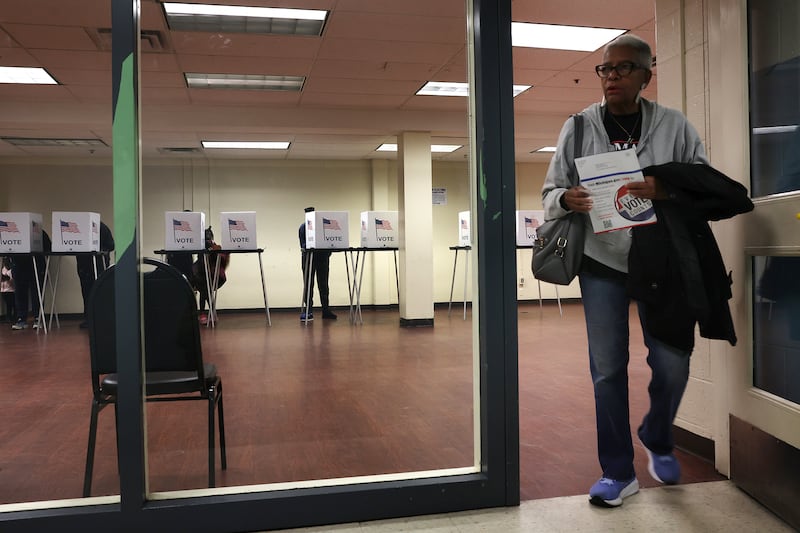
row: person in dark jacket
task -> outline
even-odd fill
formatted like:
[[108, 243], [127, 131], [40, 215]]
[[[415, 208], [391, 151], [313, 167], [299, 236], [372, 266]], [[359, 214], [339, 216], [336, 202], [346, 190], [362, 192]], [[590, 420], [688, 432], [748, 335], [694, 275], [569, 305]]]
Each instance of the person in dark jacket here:
[[[329, 267], [331, 251], [315, 249], [312, 255], [310, 268], [311, 272], [307, 273], [308, 252], [306, 248], [306, 223], [304, 222], [300, 225], [298, 233], [301, 251], [301, 266], [304, 280], [303, 297], [303, 307], [300, 318], [303, 321], [313, 320], [313, 287], [315, 277], [322, 306], [322, 318], [336, 320], [337, 316], [331, 309], [329, 303]], [[308, 207], [303, 210], [307, 213], [315, 211], [314, 207]]]
[[81, 291], [83, 302], [83, 320], [79, 326], [82, 330], [88, 327], [87, 316], [87, 310], [89, 295], [94, 282], [100, 274], [110, 266], [110, 253], [114, 250], [115, 246], [113, 235], [111, 231], [106, 224], [101, 221], [99, 231], [99, 244], [101, 255], [94, 256], [90, 255], [76, 255], [76, 268], [81, 287]]
[[[29, 310], [33, 310], [34, 319], [33, 326], [34, 330], [40, 326], [40, 319], [44, 320], [45, 316], [40, 316], [40, 295], [44, 296], [44, 289], [46, 262], [44, 256], [40, 254], [32, 254], [28, 256], [15, 256], [12, 271], [12, 277], [15, 281], [15, 294], [16, 322], [12, 325], [12, 329], [21, 330], [28, 327]], [[43, 251], [48, 254], [52, 249], [52, 242], [46, 231], [42, 230]], [[36, 284], [38, 278], [38, 290]]]

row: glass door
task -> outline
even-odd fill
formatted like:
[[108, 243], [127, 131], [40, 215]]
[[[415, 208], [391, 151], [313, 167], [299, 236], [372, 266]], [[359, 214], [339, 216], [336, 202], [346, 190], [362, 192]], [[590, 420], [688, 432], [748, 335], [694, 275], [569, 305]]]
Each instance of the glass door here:
[[800, 444], [800, 38], [800, 6], [794, 1], [751, 0], [747, 5], [749, 102], [750, 118], [749, 128], [751, 193], [756, 208], [744, 225], [744, 250], [750, 264], [750, 328], [752, 357], [737, 359], [731, 420], [731, 477], [735, 482], [789, 522], [800, 519], [797, 509], [791, 509], [787, 496], [799, 485], [796, 476], [789, 473], [786, 465], [798, 460]]
[[791, 1], [771, 2], [756, 0], [749, 3], [749, 23], [751, 191], [756, 207], [745, 235], [745, 251], [752, 259], [752, 395], [755, 404], [775, 413], [771, 417], [759, 416], [766, 426], [773, 417], [778, 424], [774, 432], [765, 426], [766, 431], [796, 443], [800, 435], [800, 311], [800, 205], [800, 37], [797, 33], [800, 22], [800, 6]]

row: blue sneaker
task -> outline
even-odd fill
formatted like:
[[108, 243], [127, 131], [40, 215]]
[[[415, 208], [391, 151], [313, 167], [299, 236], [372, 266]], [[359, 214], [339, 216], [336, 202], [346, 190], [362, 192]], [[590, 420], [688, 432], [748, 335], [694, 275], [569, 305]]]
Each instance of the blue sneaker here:
[[594, 484], [591, 488], [589, 494], [591, 504], [602, 507], [616, 507], [622, 505], [623, 499], [636, 493], [640, 490], [638, 481], [635, 477], [626, 481], [619, 481], [603, 477]]
[[313, 318], [313, 313], [308, 313], [307, 316], [305, 312], [303, 312], [302, 314], [301, 312], [300, 319], [302, 321], [313, 321], [314, 317]]
[[653, 452], [640, 440], [641, 443], [648, 455], [648, 471], [653, 479], [663, 484], [670, 485], [678, 484], [681, 474], [680, 464], [672, 452], [665, 455], [659, 455]]

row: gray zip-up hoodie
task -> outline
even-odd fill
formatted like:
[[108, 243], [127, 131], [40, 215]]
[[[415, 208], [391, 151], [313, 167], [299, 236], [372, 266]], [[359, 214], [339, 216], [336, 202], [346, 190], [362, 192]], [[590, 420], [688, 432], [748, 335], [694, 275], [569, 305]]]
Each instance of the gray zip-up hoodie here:
[[[702, 142], [696, 130], [679, 111], [665, 107], [641, 98], [642, 122], [642, 134], [636, 150], [641, 168], [672, 162], [708, 164]], [[556, 152], [551, 160], [542, 191], [542, 197], [546, 220], [563, 217], [570, 212], [561, 207], [560, 199], [566, 190], [578, 182], [573, 160], [574, 148], [574, 124], [572, 118], [565, 122], [560, 133]], [[586, 234], [584, 254], [599, 262], [616, 270], [628, 273], [627, 260], [631, 242], [631, 231], [620, 230], [597, 234], [593, 232], [589, 217], [585, 215]], [[581, 152], [582, 156], [604, 153], [614, 150], [603, 123], [604, 106], [594, 103], [581, 112], [584, 117], [584, 133]]]

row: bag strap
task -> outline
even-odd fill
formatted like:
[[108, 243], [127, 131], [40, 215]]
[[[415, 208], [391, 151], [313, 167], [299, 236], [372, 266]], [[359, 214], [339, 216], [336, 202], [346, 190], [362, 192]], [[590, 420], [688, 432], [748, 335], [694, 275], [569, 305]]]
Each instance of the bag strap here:
[[577, 185], [579, 181], [577, 174], [577, 170], [574, 166], [575, 165], [574, 161], [582, 156], [582, 144], [584, 131], [583, 122], [584, 116], [579, 113], [572, 115], [574, 126], [574, 146], [573, 167], [574, 176]]
[[582, 143], [584, 131], [583, 124], [583, 115], [579, 113], [574, 115], [573, 116], [574, 128], [575, 132], [574, 139], [574, 158], [578, 158], [582, 156]]

